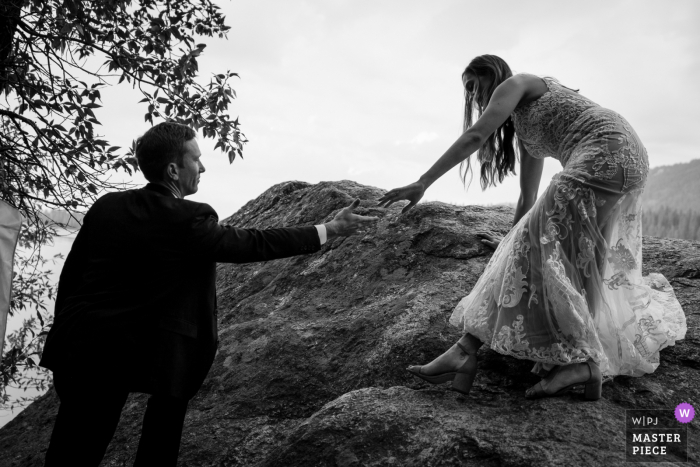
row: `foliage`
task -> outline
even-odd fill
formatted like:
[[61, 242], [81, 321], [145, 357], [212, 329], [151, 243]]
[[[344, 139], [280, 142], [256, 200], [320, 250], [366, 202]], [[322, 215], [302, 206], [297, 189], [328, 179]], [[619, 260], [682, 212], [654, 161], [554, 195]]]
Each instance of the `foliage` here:
[[35, 366], [47, 328], [45, 303], [56, 291], [41, 267], [46, 262], [39, 251], [56, 235], [55, 226], [40, 215], [43, 208], [64, 209], [76, 216], [90, 206], [100, 193], [118, 188], [107, 176], [115, 171], [133, 172], [136, 168], [132, 147], [126, 150], [112, 145], [98, 134], [101, 90], [110, 85], [130, 85], [141, 92], [147, 109], [143, 118], [152, 124], [157, 120], [172, 120], [187, 124], [216, 140], [216, 146], [226, 154], [231, 162], [242, 153], [245, 136], [240, 132], [238, 120], [230, 120], [227, 109], [235, 94], [228, 81], [237, 74], [229, 72], [214, 75], [206, 85], [197, 82], [198, 60], [206, 45], [196, 43], [195, 36], [224, 37], [229, 29], [219, 8], [211, 0], [0, 0], [0, 96], [5, 99], [0, 104], [0, 197], [21, 211], [25, 218], [20, 240], [20, 251], [26, 252], [16, 258], [11, 313], [33, 313], [14, 337], [9, 338], [0, 368], [0, 397], [8, 384], [41, 385], [27, 375]]
[[679, 238], [690, 240], [700, 240], [700, 212], [690, 208], [686, 209], [677, 209], [664, 206], [658, 208], [645, 208], [642, 215], [643, 234], [661, 237]]
[[[51, 381], [47, 371], [37, 366], [45, 339], [46, 331], [37, 334], [35, 330], [44, 326], [40, 313], [37, 313], [36, 317], [32, 316], [24, 321], [21, 327], [7, 336], [7, 347], [10, 349], [4, 357], [7, 368], [2, 374], [2, 384], [4, 388], [10, 387], [11, 382], [14, 388], [24, 392], [31, 390], [30, 394], [43, 393]], [[32, 402], [35, 397], [20, 396], [10, 397], [6, 390], [0, 394], [0, 405], [13, 408], [22, 407]]]
[[688, 162], [656, 167], [651, 169], [649, 173], [643, 196], [643, 207], [658, 210], [665, 206], [677, 209], [691, 209], [695, 211], [700, 211], [700, 205], [687, 201], [700, 199], [700, 158]]
[[655, 167], [649, 171], [648, 179], [643, 194], [643, 215], [642, 219], [643, 227], [643, 234], [652, 236], [678, 238], [690, 240], [700, 240], [700, 207], [697, 203], [689, 202], [700, 198], [700, 158], [684, 163]]

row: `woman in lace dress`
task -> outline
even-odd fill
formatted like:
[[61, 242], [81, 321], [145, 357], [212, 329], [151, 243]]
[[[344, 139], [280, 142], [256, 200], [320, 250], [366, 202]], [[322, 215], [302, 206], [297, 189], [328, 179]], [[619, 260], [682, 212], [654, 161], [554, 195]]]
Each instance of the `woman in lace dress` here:
[[[470, 155], [475, 152], [481, 165], [482, 188], [499, 183], [516, 165], [515, 134], [519, 150], [521, 193], [511, 231], [501, 240], [489, 233], [482, 234], [485, 243], [498, 248], [471, 292], [455, 308], [449, 323], [464, 329], [465, 334], [453, 347], [427, 365], [408, 367], [409, 372], [431, 383], [451, 381], [454, 390], [468, 394], [476, 371], [476, 353], [482, 342], [499, 353], [536, 362], [533, 371], [545, 378], [527, 391], [526, 396], [532, 398], [559, 395], [582, 383], [587, 399], [599, 399], [604, 376], [624, 375], [639, 376], [654, 371], [659, 363], [659, 351], [684, 337], [686, 330], [685, 317], [668, 281], [660, 274], [641, 277], [641, 195], [648, 172], [647, 153], [635, 132], [622, 116], [597, 104], [552, 79], [523, 74], [513, 76], [507, 64], [497, 56], [485, 55], [475, 58], [462, 74], [466, 100], [464, 133], [417, 182], [390, 191], [378, 201], [385, 207], [403, 199], [409, 201], [403, 212], [413, 207], [432, 183], [460, 162], [465, 165], [464, 176], [470, 168]], [[557, 158], [564, 167], [541, 196], [537, 198], [544, 157]], [[476, 111], [479, 119], [473, 124], [472, 112]]]

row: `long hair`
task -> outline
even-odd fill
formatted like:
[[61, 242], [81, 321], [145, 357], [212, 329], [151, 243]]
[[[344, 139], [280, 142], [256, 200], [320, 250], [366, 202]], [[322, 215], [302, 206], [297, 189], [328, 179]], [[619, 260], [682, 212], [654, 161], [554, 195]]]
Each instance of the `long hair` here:
[[[514, 168], [517, 157], [514, 142], [515, 129], [512, 118], [508, 118], [494, 133], [489, 136], [477, 153], [477, 158], [481, 165], [480, 178], [482, 189], [497, 185], [510, 173], [515, 173]], [[479, 77], [486, 76], [492, 79], [491, 85], [481, 88], [480, 84], [482, 80], [470, 91], [465, 88], [465, 106], [463, 131], [467, 131], [473, 124], [475, 110], [477, 119], [482, 115], [493, 93], [497, 87], [512, 75], [511, 69], [503, 59], [494, 55], [482, 55], [473, 59], [466, 68], [462, 75], [463, 83], [467, 71]], [[467, 173], [471, 172], [471, 156], [460, 164], [460, 168], [463, 182], [466, 186]]]

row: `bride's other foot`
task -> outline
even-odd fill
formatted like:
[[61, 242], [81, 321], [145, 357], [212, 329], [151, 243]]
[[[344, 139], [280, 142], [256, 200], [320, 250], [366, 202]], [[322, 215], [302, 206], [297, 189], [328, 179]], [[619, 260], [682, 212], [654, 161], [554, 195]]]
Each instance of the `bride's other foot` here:
[[452, 381], [452, 389], [463, 394], [468, 394], [472, 385], [476, 371], [476, 354], [481, 344], [479, 340], [468, 334], [460, 339], [457, 343], [433, 361], [425, 365], [414, 366], [410, 366], [406, 369], [414, 375], [424, 380], [433, 384], [437, 384]]
[[526, 398], [531, 399], [560, 396], [569, 392], [576, 386], [585, 385], [584, 396], [585, 400], [597, 400], [601, 397], [602, 387], [602, 376], [599, 368], [597, 364], [590, 360], [584, 363], [561, 366], [557, 367], [552, 371], [546, 377], [531, 388], [526, 391]]

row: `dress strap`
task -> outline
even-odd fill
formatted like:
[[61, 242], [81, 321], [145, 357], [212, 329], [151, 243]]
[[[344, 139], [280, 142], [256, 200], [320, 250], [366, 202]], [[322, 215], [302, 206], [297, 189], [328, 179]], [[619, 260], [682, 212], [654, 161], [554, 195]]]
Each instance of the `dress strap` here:
[[557, 80], [551, 77], [546, 76], [544, 77], [540, 77], [545, 83], [549, 91], [553, 91], [552, 86], [554, 84], [559, 84]]

